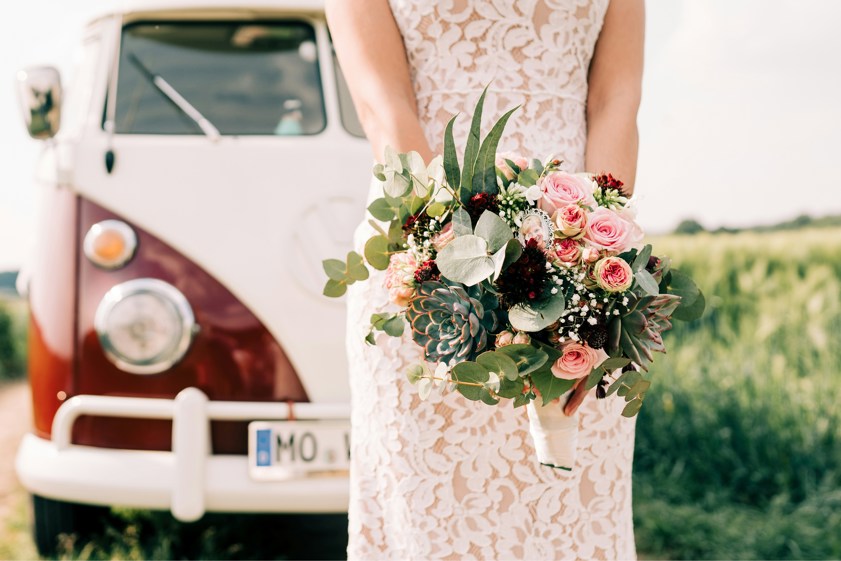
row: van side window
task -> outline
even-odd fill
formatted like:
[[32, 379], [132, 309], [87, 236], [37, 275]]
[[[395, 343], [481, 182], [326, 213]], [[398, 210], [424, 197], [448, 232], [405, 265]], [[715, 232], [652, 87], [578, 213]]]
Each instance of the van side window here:
[[116, 97], [115, 132], [119, 134], [166, 134], [199, 135], [204, 133], [195, 116], [201, 116], [223, 135], [310, 135], [320, 133], [325, 127], [326, 122], [315, 35], [312, 25], [299, 21], [246, 22], [144, 22], [129, 24], [123, 29]]
[[343, 126], [347, 132], [356, 137], [365, 138], [365, 134], [359, 120], [344, 76], [340, 67], [334, 48], [333, 51], [333, 61], [336, 77], [338, 93], [340, 113]]

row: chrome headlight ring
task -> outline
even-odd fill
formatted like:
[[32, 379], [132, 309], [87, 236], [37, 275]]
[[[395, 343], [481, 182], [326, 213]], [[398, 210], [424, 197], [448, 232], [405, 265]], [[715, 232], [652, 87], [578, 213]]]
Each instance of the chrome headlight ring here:
[[190, 346], [198, 327], [191, 307], [185, 296], [175, 287], [159, 279], [143, 278], [128, 281], [114, 286], [104, 296], [97, 309], [94, 320], [94, 327], [101, 345], [108, 359], [121, 369], [134, 374], [155, 374], [167, 370], [183, 358]]

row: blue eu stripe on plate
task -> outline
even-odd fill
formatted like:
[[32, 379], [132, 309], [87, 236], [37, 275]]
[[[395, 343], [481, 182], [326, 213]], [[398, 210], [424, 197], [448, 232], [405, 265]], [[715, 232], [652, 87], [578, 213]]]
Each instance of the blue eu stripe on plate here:
[[269, 466], [271, 463], [271, 429], [262, 429], [256, 431], [256, 462], [257, 466]]

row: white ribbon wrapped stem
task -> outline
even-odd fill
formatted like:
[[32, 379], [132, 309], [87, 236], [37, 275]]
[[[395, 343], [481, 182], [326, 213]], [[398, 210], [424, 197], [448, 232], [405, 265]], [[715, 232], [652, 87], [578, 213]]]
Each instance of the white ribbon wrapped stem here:
[[552, 467], [571, 471], [575, 463], [577, 447], [578, 425], [579, 420], [577, 411], [571, 416], [564, 415], [563, 407], [573, 390], [571, 390], [560, 396], [560, 402], [551, 402], [544, 406], [535, 400], [526, 405], [529, 419], [529, 428], [533, 441], [538, 460], [542, 464]]

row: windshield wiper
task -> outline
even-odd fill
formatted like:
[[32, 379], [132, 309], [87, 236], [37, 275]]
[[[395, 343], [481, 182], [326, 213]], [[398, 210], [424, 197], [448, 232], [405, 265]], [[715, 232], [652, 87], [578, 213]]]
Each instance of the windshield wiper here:
[[221, 136], [219, 130], [197, 109], [188, 101], [170, 84], [161, 76], [153, 73], [143, 64], [135, 54], [129, 53], [128, 58], [148, 80], [184, 114], [196, 123], [203, 133], [213, 141], [217, 141]]

